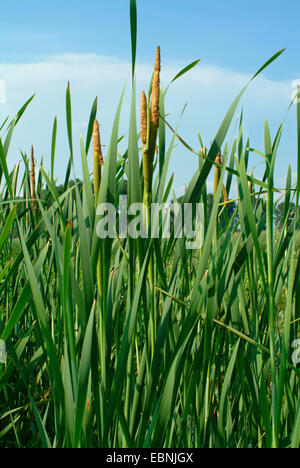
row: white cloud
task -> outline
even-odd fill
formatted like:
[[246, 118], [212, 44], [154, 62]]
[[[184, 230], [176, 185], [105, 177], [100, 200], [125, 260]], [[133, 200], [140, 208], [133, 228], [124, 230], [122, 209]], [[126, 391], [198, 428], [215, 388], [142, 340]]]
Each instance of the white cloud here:
[[292, 87], [293, 91], [292, 95], [292, 99], [296, 99], [295, 100], [296, 103], [299, 98], [298, 93], [299, 95], [300, 79], [297, 79], [292, 82]]
[[73, 124], [73, 128], [78, 129], [83, 129], [88, 127], [88, 122], [74, 122]]
[[[72, 108], [74, 139], [74, 146], [78, 154], [76, 170], [80, 171], [80, 163], [78, 139], [80, 133], [85, 133], [92, 103], [96, 95], [99, 97], [98, 116], [101, 126], [103, 144], [107, 144], [117, 104], [126, 79], [130, 85], [130, 63], [111, 57], [106, 57], [93, 54], [63, 54], [65, 55], [48, 56], [38, 63], [2, 64], [0, 71], [0, 79], [6, 82], [6, 103], [0, 106], [1, 115], [0, 120], [8, 114], [14, 115], [29, 96], [36, 92], [36, 96], [17, 128], [9, 158], [11, 165], [20, 159], [18, 149], [28, 150], [33, 142], [36, 147], [36, 155], [44, 155], [45, 166], [50, 160], [51, 131], [54, 115], [58, 115], [57, 153], [59, 160], [57, 175], [62, 177], [69, 155], [65, 118], [65, 93], [67, 82], [71, 83]], [[186, 101], [189, 105], [183, 117], [179, 133], [196, 149], [198, 145], [197, 134], [198, 129], [207, 147], [214, 136], [229, 106], [238, 93], [252, 76], [235, 71], [200, 63], [197, 67], [175, 82], [169, 90], [166, 103], [170, 121], [174, 126]], [[245, 129], [263, 149], [263, 126], [264, 118], [269, 119], [273, 135], [283, 118], [290, 102], [293, 91], [293, 83], [289, 81], [272, 81], [261, 75], [251, 84], [243, 101], [245, 112]], [[170, 170], [175, 172], [175, 182], [177, 187], [182, 187], [189, 181], [197, 166], [197, 158], [179, 145], [174, 152]], [[137, 68], [137, 87], [139, 92], [143, 89], [147, 90], [152, 72], [152, 64], [138, 63]], [[168, 63], [163, 60], [162, 75], [162, 87], [166, 86], [186, 63]], [[127, 134], [130, 100], [129, 87], [125, 98], [120, 128], [120, 134]], [[286, 162], [293, 161], [293, 154]], [[284, 141], [290, 142], [290, 137]], [[289, 146], [290, 154], [293, 148]]]
[[4, 80], [0, 80], [0, 104], [5, 104], [6, 102], [6, 85]]

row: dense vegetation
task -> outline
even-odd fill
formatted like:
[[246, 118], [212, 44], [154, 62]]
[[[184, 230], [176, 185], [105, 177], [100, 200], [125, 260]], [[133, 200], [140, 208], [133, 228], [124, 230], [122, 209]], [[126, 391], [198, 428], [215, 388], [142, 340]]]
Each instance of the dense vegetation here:
[[[265, 163], [265, 173], [259, 181], [251, 172], [251, 153], [249, 140], [244, 139], [241, 119], [237, 137], [232, 143], [226, 142], [226, 134], [246, 87], [230, 107], [210, 147], [206, 149], [199, 135], [200, 150], [193, 150], [170, 124], [164, 106], [167, 89], [161, 90], [159, 84], [159, 48], [149, 91], [141, 100], [141, 127], [137, 124], [136, 95], [134, 80], [126, 151], [120, 155], [118, 126], [123, 96], [117, 109], [109, 146], [103, 160], [96, 118], [97, 100], [93, 103], [86, 139], [80, 141], [83, 180], [70, 181], [73, 164], [73, 148], [70, 86], [66, 92], [66, 112], [70, 158], [63, 185], [58, 189], [55, 177], [56, 119], [53, 128], [50, 170], [36, 163], [33, 148], [30, 157], [23, 153], [23, 163], [9, 169], [10, 144], [16, 125], [22, 125], [22, 113], [30, 111], [30, 99], [11, 122], [8, 118], [1, 127], [0, 158], [0, 336], [7, 346], [7, 364], [0, 364], [0, 447], [300, 447], [300, 371], [292, 357], [294, 340], [299, 338], [300, 304], [300, 268], [298, 231], [300, 174], [298, 169], [297, 187], [292, 185], [292, 169], [288, 169], [285, 189], [279, 193], [274, 184], [274, 168], [283, 125], [272, 140], [267, 122], [265, 126], [265, 147], [259, 151]], [[149, 202], [168, 202], [172, 196], [172, 177], [168, 179], [168, 167], [175, 141], [179, 142], [187, 158], [198, 158], [199, 166], [179, 203], [204, 203], [204, 244], [200, 250], [186, 250], [184, 238], [176, 238], [173, 230], [170, 239], [99, 238], [96, 233], [98, 203], [109, 202], [118, 207], [120, 193], [127, 193], [129, 203], [145, 201], [144, 219], [149, 228]], [[131, 1], [131, 23], [134, 78], [136, 42], [136, 1]], [[214, 195], [207, 194], [207, 179], [212, 170], [216, 174]], [[297, 137], [300, 144], [300, 91], [297, 103]], [[231, 199], [233, 180], [238, 185], [238, 197]], [[93, 176], [88, 167], [93, 139]], [[195, 62], [175, 76], [176, 80], [195, 66]], [[254, 77], [280, 55], [281, 50], [267, 62]], [[166, 132], [172, 136], [167, 146]]]

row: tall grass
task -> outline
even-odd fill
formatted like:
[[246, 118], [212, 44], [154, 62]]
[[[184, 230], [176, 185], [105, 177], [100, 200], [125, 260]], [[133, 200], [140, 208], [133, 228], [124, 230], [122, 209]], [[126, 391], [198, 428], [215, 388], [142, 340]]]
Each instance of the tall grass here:
[[[137, 125], [135, 77], [137, 16], [135, 1], [131, 1], [132, 55], [132, 96], [126, 152], [119, 156], [119, 123], [124, 91], [117, 108], [109, 145], [103, 160], [97, 115], [97, 100], [93, 103], [86, 140], [80, 139], [83, 184], [69, 182], [73, 164], [73, 147], [70, 85], [66, 92], [66, 114], [70, 155], [62, 193], [58, 191], [55, 178], [55, 161], [57, 121], [53, 125], [50, 171], [23, 153], [23, 174], [19, 164], [9, 170], [10, 141], [29, 100], [12, 121], [2, 126], [0, 144], [0, 338], [6, 342], [8, 361], [0, 369], [0, 447], [300, 447], [300, 390], [299, 371], [292, 359], [292, 343], [299, 335], [299, 253], [296, 249], [300, 177], [299, 168], [296, 190], [292, 185], [290, 168], [284, 193], [285, 207], [281, 228], [274, 232], [274, 208], [275, 202], [274, 171], [282, 124], [273, 140], [266, 122], [264, 156], [265, 172], [261, 180], [248, 175], [251, 157], [250, 142], [244, 144], [242, 121], [236, 141], [231, 144], [225, 140], [228, 129], [247, 86], [241, 92], [230, 107], [210, 147], [206, 149], [200, 136], [201, 148], [196, 152], [167, 121], [165, 106], [166, 89], [160, 90], [157, 61], [147, 94], [142, 95], [142, 127]], [[204, 246], [198, 251], [185, 249], [185, 239], [177, 239], [173, 231], [169, 239], [98, 238], [96, 230], [98, 204], [108, 202], [117, 206], [126, 179], [128, 203], [154, 201], [160, 204], [169, 200], [173, 178], [168, 179], [168, 167], [176, 139], [187, 152], [186, 158], [198, 158], [199, 164], [180, 203], [204, 203]], [[216, 170], [213, 211], [207, 217], [207, 178]], [[225, 208], [232, 200], [233, 180], [239, 188], [235, 213], [229, 217]], [[89, 152], [93, 138], [94, 175], [90, 177]], [[280, 50], [254, 75], [253, 79], [280, 55]], [[196, 65], [197, 60], [178, 73], [173, 82]], [[296, 198], [296, 211], [291, 221], [289, 207]], [[300, 132], [300, 107], [297, 103], [298, 139]], [[172, 135], [169, 147], [166, 141], [167, 130]], [[261, 237], [265, 232], [266, 246], [262, 246]], [[151, 220], [147, 215], [147, 227], [151, 229]]]

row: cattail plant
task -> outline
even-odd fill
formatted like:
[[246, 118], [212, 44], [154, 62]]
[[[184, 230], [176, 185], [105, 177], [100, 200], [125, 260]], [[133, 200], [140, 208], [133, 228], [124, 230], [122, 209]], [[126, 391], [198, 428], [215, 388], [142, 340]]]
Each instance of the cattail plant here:
[[[160, 53], [160, 47], [157, 47], [152, 84], [152, 89], [149, 113], [148, 111], [146, 95], [145, 96], [144, 90], [141, 95], [141, 137], [143, 148], [143, 163], [144, 185], [144, 205], [146, 209], [145, 216], [145, 223], [148, 229], [149, 228], [151, 216], [152, 186], [153, 173], [154, 171], [153, 165], [156, 148], [156, 143], [159, 125], [159, 108], [160, 86], [160, 70], [161, 66]], [[153, 358], [155, 345], [156, 329], [156, 314], [154, 305], [154, 291], [151, 294], [151, 316], [150, 320], [151, 324], [151, 354]], [[151, 255], [148, 268], [149, 274], [149, 280], [152, 291], [153, 291], [153, 282], [154, 274], [153, 259]]]
[[[96, 118], [93, 124], [93, 152], [94, 174], [94, 185], [95, 205], [97, 208], [98, 197], [101, 184], [102, 172], [102, 167], [104, 163], [101, 146], [100, 131], [99, 124]], [[103, 294], [102, 282], [103, 274], [102, 269], [103, 265], [102, 258], [102, 248], [100, 245], [100, 248], [97, 265], [97, 277], [98, 289], [101, 299]]]
[[222, 164], [222, 159], [221, 152], [220, 150], [215, 160], [216, 164], [215, 166], [214, 183], [214, 197], [216, 197], [216, 195], [219, 184], [220, 179], [221, 171], [220, 165]]
[[149, 148], [150, 152], [149, 153], [151, 163], [152, 165], [156, 148], [156, 143], [157, 135], [159, 124], [159, 107], [160, 85], [160, 74], [161, 66], [160, 47], [157, 47], [155, 62], [153, 78], [152, 85], [151, 102], [150, 111], [150, 127], [149, 144]]
[[93, 126], [93, 148], [94, 170], [94, 187], [95, 199], [95, 203], [97, 203], [98, 195], [100, 187], [101, 181], [102, 171], [102, 167], [104, 164], [103, 156], [102, 154], [100, 134], [99, 125], [98, 121], [95, 118]]
[[33, 202], [33, 210], [34, 216], [36, 216], [37, 210], [37, 204], [36, 185], [35, 165], [34, 150], [34, 148], [32, 144], [31, 149], [31, 194]]
[[160, 76], [161, 64], [160, 51], [160, 47], [157, 47], [154, 70], [152, 86], [151, 103], [151, 124], [157, 129], [159, 125], [159, 105], [160, 83]]
[[[211, 161], [200, 137], [199, 165], [190, 183], [185, 186], [184, 203], [203, 202], [204, 209], [203, 245], [199, 253], [185, 245], [185, 239], [175, 237], [146, 240], [130, 236], [126, 241], [116, 237], [99, 238], [93, 195], [102, 202], [117, 202], [118, 185], [127, 182], [132, 199], [140, 201], [142, 187], [146, 204], [145, 220], [149, 220], [157, 136], [165, 124], [159, 117], [165, 114], [159, 80], [161, 52], [157, 49], [150, 99], [141, 93], [141, 132], [144, 185], [140, 180], [141, 174], [136, 141], [135, 86], [127, 151], [129, 170], [118, 158], [120, 101], [105, 162], [105, 171], [101, 181], [103, 159], [96, 105], [91, 109], [85, 149], [82, 143], [83, 195], [68, 182], [73, 162], [72, 126], [70, 90], [68, 85], [66, 104], [67, 125], [70, 153], [63, 193], [57, 190], [53, 176], [56, 121], [53, 130], [51, 180], [42, 164], [37, 181], [33, 147], [24, 180], [18, 181], [18, 166], [10, 175], [6, 162], [10, 158], [8, 141], [13, 134], [14, 126], [10, 126], [8, 139], [0, 138], [0, 339], [9, 344], [8, 365], [0, 364], [0, 447], [41, 447], [172, 448], [279, 447], [300, 448], [300, 396], [299, 365], [300, 347], [296, 339], [300, 336], [299, 307], [300, 276], [299, 233], [297, 226], [299, 208], [293, 203], [295, 195], [290, 167], [286, 185], [284, 227], [274, 233], [274, 165], [281, 132], [271, 141], [269, 129], [265, 128], [265, 170], [269, 180], [252, 179], [254, 195], [248, 185], [247, 165], [244, 157], [235, 158], [236, 142], [227, 168], [226, 150], [222, 161], [221, 152]], [[168, 163], [175, 145], [171, 142], [162, 172], [158, 172], [155, 201], [167, 201], [174, 181], [167, 182]], [[225, 117], [213, 147], [222, 148], [240, 97]], [[40, 224], [32, 223], [27, 206], [37, 207], [39, 193], [45, 190], [47, 208], [38, 212]], [[208, 214], [207, 179], [214, 162], [215, 168], [214, 202]], [[231, 202], [231, 182], [234, 178], [239, 189], [235, 215], [228, 218], [226, 207]], [[136, 46], [135, 0], [130, 0], [134, 59]], [[90, 179], [86, 156], [92, 139], [94, 172]], [[297, 109], [297, 134], [300, 149], [300, 102]], [[267, 214], [262, 211], [263, 195], [267, 187]], [[24, 200], [15, 196], [15, 187], [24, 188]], [[246, 152], [249, 144], [243, 149], [243, 135], [240, 127], [240, 151]], [[267, 233], [267, 246], [262, 245], [262, 229]], [[293, 207], [295, 215], [289, 224], [288, 215]], [[186, 153], [187, 165], [195, 154]], [[165, 141], [160, 137], [160, 158]]]
[[160, 70], [161, 66], [160, 51], [160, 47], [157, 47], [154, 69], [152, 84], [151, 101], [150, 105], [149, 120], [148, 117], [147, 100], [144, 91], [142, 92], [141, 99], [141, 136], [143, 147], [143, 161], [144, 183], [144, 203], [149, 207], [151, 203], [151, 197], [153, 173], [153, 165], [156, 148], [156, 142], [159, 124], [159, 107], [160, 85]]

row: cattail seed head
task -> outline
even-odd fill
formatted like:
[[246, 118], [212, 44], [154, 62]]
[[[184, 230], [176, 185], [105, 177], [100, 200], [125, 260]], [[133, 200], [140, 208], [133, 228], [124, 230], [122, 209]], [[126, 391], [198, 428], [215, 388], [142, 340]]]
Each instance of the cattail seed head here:
[[[158, 46], [156, 54], [152, 84], [152, 88], [150, 110], [150, 122], [149, 129], [146, 124], [145, 115], [147, 116], [147, 105], [145, 108], [145, 96], [142, 95], [142, 124], [141, 137], [144, 144], [145, 140], [147, 144], [143, 146], [143, 161], [144, 183], [144, 201], [149, 208], [151, 201], [152, 181], [154, 168], [153, 167], [153, 163], [156, 150], [156, 145], [157, 133], [159, 125], [159, 108], [160, 86], [160, 49]], [[147, 136], [145, 131], [147, 127]], [[149, 135], [149, 141], [147, 140]]]
[[[214, 196], [216, 196], [217, 191], [219, 184], [220, 179], [221, 171], [220, 167], [216, 165], [215, 168], [214, 185]], [[222, 162], [221, 152], [220, 150], [216, 158], [215, 162], [220, 165]]]
[[221, 164], [222, 164], [222, 159], [221, 152], [220, 150], [216, 158], [216, 163]]
[[158, 129], [159, 123], [159, 106], [160, 84], [160, 69], [161, 65], [160, 56], [160, 47], [157, 47], [157, 49], [155, 61], [155, 66], [154, 70], [152, 86], [151, 105], [151, 123], [153, 123]]
[[98, 199], [98, 195], [101, 183], [101, 179], [102, 175], [101, 172], [101, 168], [104, 163], [103, 157], [102, 155], [100, 135], [99, 124], [97, 120], [95, 118], [93, 126], [93, 148], [94, 170], [94, 185], [95, 199], [95, 203], [97, 203]]
[[147, 141], [147, 99], [144, 91], [142, 91], [141, 96], [141, 138], [143, 145], [146, 145]]
[[96, 152], [97, 156], [98, 154], [99, 163], [101, 166], [104, 165], [104, 161], [102, 153], [101, 144], [100, 134], [99, 125], [98, 121], [95, 118], [93, 126], [93, 144], [94, 156]]
[[160, 51], [160, 47], [158, 46], [157, 48], [155, 60], [155, 71], [160, 72], [161, 70], [161, 60]]
[[35, 168], [34, 149], [33, 144], [31, 147], [31, 191], [31, 192], [33, 203], [33, 210], [35, 214], [37, 210], [37, 205], [36, 198], [37, 200], [36, 189], [36, 183]]

